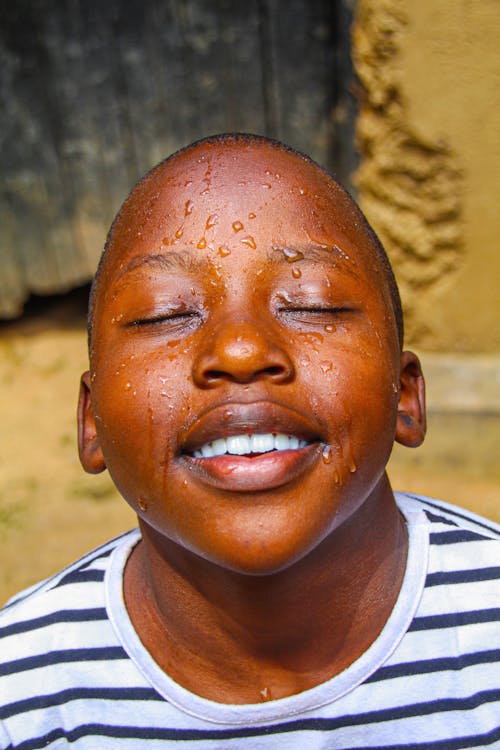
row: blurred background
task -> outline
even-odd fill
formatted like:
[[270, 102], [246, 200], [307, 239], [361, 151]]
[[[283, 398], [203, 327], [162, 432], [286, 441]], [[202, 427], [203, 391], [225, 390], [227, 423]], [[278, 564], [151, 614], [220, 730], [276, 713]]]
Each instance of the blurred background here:
[[106, 476], [85, 476], [76, 456], [75, 409], [79, 375], [86, 367], [85, 317], [88, 288], [113, 217], [133, 184], [147, 169], [181, 146], [212, 133], [237, 130], [272, 135], [304, 151], [331, 170], [356, 197], [387, 248], [401, 288], [407, 323], [406, 344], [421, 356], [428, 383], [429, 433], [425, 445], [416, 451], [396, 447], [388, 469], [395, 488], [431, 494], [500, 520], [499, 487], [500, 382], [498, 177], [500, 160], [500, 5], [497, 0], [358, 0], [107, 0], [0, 0], [0, 405], [2, 416], [0, 443], [0, 600], [61, 567], [98, 543], [133, 525], [135, 519]]

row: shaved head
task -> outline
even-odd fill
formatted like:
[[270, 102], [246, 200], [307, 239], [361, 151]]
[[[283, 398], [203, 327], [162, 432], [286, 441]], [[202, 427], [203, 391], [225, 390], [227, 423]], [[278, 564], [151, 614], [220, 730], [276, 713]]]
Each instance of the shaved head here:
[[[149, 171], [135, 186], [123, 204], [114, 220], [107, 237], [90, 292], [88, 321], [89, 347], [91, 348], [96, 301], [101, 289], [103, 270], [106, 266], [108, 258], [115, 245], [115, 237], [118, 233], [123, 237], [132, 213], [135, 220], [146, 222], [148, 218], [148, 212], [158, 197], [162, 183], [170, 179], [175, 167], [178, 175], [178, 167], [185, 159], [188, 164], [198, 152], [201, 158], [212, 147], [232, 150], [235, 161], [247, 149], [261, 148], [265, 150], [271, 148], [292, 156], [292, 158], [306, 163], [320, 174], [324, 180], [333, 186], [341, 211], [364, 235], [382, 271], [382, 276], [389, 292], [394, 318], [396, 323], [400, 347], [403, 345], [403, 317], [400, 297], [394, 274], [386, 253], [379, 239], [361, 211], [347, 191], [327, 171], [308, 156], [274, 139], [259, 135], [240, 133], [227, 133], [208, 137], [190, 144], [172, 154]], [[141, 206], [141, 216], [137, 219], [137, 206]], [[374, 284], [380, 283], [378, 278], [374, 278]], [[181, 183], [171, 182], [174, 186]]]

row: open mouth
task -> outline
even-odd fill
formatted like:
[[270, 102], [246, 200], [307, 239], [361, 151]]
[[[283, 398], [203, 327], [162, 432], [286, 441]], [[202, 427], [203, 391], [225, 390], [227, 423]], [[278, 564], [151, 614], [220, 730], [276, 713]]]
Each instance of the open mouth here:
[[258, 401], [249, 403], [224, 403], [210, 409], [198, 417], [188, 428], [180, 440], [181, 447], [181, 459], [192, 477], [196, 477], [201, 482], [229, 492], [262, 492], [288, 484], [295, 480], [312, 466], [319, 454], [319, 446], [325, 441], [318, 427], [303, 414], [292, 407], [268, 401]]
[[200, 448], [193, 451], [193, 458], [209, 458], [226, 455], [241, 456], [250, 456], [255, 453], [260, 455], [277, 451], [297, 450], [308, 446], [308, 441], [295, 436], [282, 433], [265, 433], [251, 434], [248, 433], [219, 438], [203, 444]]

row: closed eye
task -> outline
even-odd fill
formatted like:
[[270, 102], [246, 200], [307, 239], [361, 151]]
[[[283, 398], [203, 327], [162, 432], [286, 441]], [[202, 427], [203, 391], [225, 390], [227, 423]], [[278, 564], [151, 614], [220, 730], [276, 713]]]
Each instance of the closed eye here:
[[168, 311], [137, 318], [125, 324], [127, 328], [136, 328], [149, 329], [164, 328], [169, 332], [177, 332], [183, 329], [190, 329], [197, 326], [202, 320], [201, 314], [196, 311]]
[[322, 307], [293, 307], [279, 308], [277, 312], [279, 316], [288, 320], [312, 324], [319, 323], [323, 323], [329, 319], [334, 319], [355, 312], [354, 308], [346, 306]]

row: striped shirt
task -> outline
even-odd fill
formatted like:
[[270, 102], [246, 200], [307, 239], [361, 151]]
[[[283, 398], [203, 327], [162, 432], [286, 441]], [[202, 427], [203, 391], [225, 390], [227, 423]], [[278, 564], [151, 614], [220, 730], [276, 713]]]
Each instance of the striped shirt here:
[[338, 750], [454, 750], [460, 748], [500, 747], [499, 604], [499, 527], [493, 523], [440, 501], [397, 493], [397, 502], [407, 520], [410, 544], [407, 566], [399, 598], [380, 636], [355, 663], [327, 682], [288, 698], [248, 705], [222, 705], [193, 694], [169, 678], [144, 649], [127, 615], [122, 596], [123, 569], [128, 556], [139, 536], [135, 530], [93, 551], [55, 577], [13, 598], [0, 615], [0, 747], [4, 750], [67, 747], [101, 750], [139, 750], [145, 747], [164, 750], [175, 744], [188, 750], [249, 750], [334, 748]]

